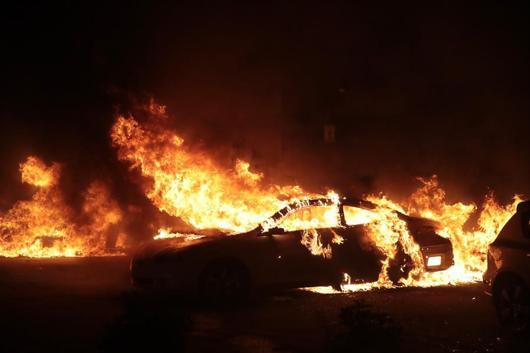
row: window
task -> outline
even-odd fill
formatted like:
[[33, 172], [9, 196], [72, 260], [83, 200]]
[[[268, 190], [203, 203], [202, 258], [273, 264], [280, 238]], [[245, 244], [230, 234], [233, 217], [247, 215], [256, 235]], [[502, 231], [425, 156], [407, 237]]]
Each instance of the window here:
[[349, 206], [343, 206], [344, 213], [345, 219], [347, 225], [354, 225], [365, 224], [369, 223], [374, 220], [377, 215], [372, 211], [357, 207]]
[[340, 220], [338, 211], [338, 207], [334, 205], [335, 206], [315, 206], [300, 208], [287, 215], [278, 221], [278, 227], [288, 231], [294, 231], [306, 229], [328, 228], [340, 225]]

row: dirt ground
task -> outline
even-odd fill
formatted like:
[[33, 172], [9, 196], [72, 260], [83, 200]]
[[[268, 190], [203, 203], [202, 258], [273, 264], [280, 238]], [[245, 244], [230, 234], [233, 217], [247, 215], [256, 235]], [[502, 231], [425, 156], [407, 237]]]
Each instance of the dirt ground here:
[[187, 352], [194, 353], [209, 352], [389, 352], [524, 352], [530, 345], [524, 338], [514, 338], [503, 333], [497, 324], [490, 298], [483, 293], [481, 284], [453, 287], [425, 288], [404, 288], [366, 292], [324, 295], [300, 290], [271, 293], [258, 293], [247, 302], [236, 307], [208, 308], [199, 303], [171, 296], [151, 295], [136, 291], [129, 287], [128, 272], [128, 259], [124, 257], [108, 258], [84, 258], [41, 260], [29, 259], [0, 259], [0, 353], [37, 352]]

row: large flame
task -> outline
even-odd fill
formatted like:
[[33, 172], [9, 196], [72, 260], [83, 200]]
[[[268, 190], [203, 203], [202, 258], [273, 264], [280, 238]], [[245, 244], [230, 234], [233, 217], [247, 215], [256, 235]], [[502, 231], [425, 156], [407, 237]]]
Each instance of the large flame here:
[[[337, 206], [341, 197], [331, 190], [324, 195], [310, 193], [295, 185], [282, 186], [269, 183], [262, 173], [255, 172], [246, 160], [234, 160], [232, 166], [225, 166], [214, 159], [210, 155], [187, 144], [183, 138], [167, 127], [168, 116], [164, 107], [151, 102], [147, 109], [149, 119], [141, 123], [132, 116], [118, 116], [110, 132], [112, 144], [116, 147], [119, 159], [128, 162], [131, 168], [143, 175], [142, 187], [147, 198], [160, 210], [185, 222], [197, 230], [220, 229], [233, 233], [248, 231], [259, 225], [265, 230], [276, 227], [302, 231], [301, 243], [313, 254], [328, 259], [332, 257], [332, 244], [340, 245], [345, 239], [334, 233], [329, 243], [325, 243], [317, 229], [339, 227], [341, 223]], [[472, 203], [449, 202], [436, 176], [427, 179], [420, 179], [421, 185], [408, 199], [398, 202], [384, 195], [367, 195], [366, 199], [376, 205], [374, 209], [367, 210], [351, 207], [343, 208], [348, 225], [364, 225], [369, 239], [385, 256], [377, 282], [359, 285], [345, 284], [344, 289], [361, 290], [394, 286], [386, 271], [400, 248], [412, 259], [412, 268], [407, 277], [400, 280], [401, 285], [431, 286], [463, 283], [479, 280], [486, 267], [487, 245], [492, 242], [502, 227], [515, 212], [517, 203], [522, 199], [517, 195], [509, 205], [501, 205], [495, 201], [493, 194], [488, 194], [480, 207]], [[32, 199], [18, 201], [8, 210], [0, 214], [0, 256], [84, 256], [109, 254], [124, 238], [119, 226], [124, 216], [103, 182], [94, 181], [82, 194], [82, 204], [78, 212], [68, 206], [63, 198], [60, 186], [61, 165], [54, 163], [48, 165], [38, 158], [32, 156], [20, 165], [21, 181], [34, 187]], [[436, 221], [438, 234], [451, 240], [456, 264], [447, 270], [438, 272], [425, 272], [420, 248], [411, 235], [405, 221], [396, 213], [423, 217]], [[203, 235], [185, 234], [162, 228], [154, 239], [177, 238], [185, 242]], [[301, 206], [309, 206], [309, 198], [324, 198], [328, 201], [305, 210], [297, 210]], [[269, 218], [273, 213], [289, 205], [283, 220]], [[329, 288], [312, 289], [329, 293]], [[344, 274], [345, 281], [349, 281], [349, 274]], [[474, 227], [471, 219], [478, 219]]]
[[[156, 207], [172, 216], [178, 217], [198, 229], [218, 228], [233, 232], [250, 230], [260, 223], [265, 230], [279, 226], [286, 230], [303, 230], [301, 242], [312, 254], [326, 258], [332, 257], [331, 244], [324, 244], [317, 228], [338, 227], [341, 222], [333, 205], [322, 205], [311, 210], [290, 213], [279, 223], [273, 219], [264, 220], [276, 211], [289, 204], [303, 206], [311, 195], [298, 186], [284, 186], [265, 184], [263, 174], [252, 172], [248, 161], [236, 160], [232, 168], [224, 168], [204, 153], [186, 145], [184, 139], [169, 129], [163, 128], [163, 119], [167, 118], [164, 108], [151, 104], [149, 110], [152, 119], [140, 124], [133, 116], [118, 116], [111, 132], [112, 142], [117, 149], [119, 158], [130, 163], [132, 169], [139, 171], [146, 179], [143, 186], [146, 195]], [[363, 285], [345, 285], [346, 289], [355, 290], [394, 286], [386, 270], [398, 251], [398, 244], [412, 260], [413, 266], [407, 277], [400, 280], [401, 285], [417, 285], [426, 286], [452, 284], [478, 280], [485, 267], [485, 255], [488, 245], [513, 213], [520, 198], [515, 196], [514, 202], [506, 206], [498, 205], [491, 194], [487, 196], [475, 228], [465, 228], [470, 218], [479, 208], [473, 203], [447, 203], [445, 193], [435, 176], [429, 179], [420, 179], [422, 185], [404, 202], [396, 202], [384, 195], [368, 195], [367, 199], [376, 205], [376, 209], [368, 211], [351, 208], [345, 208], [349, 224], [365, 224], [370, 239], [386, 256], [382, 264], [382, 270], [377, 282]], [[425, 272], [421, 250], [410, 234], [406, 222], [400, 219], [397, 212], [433, 219], [438, 225], [438, 233], [452, 241], [456, 264], [449, 269], [435, 273]], [[155, 238], [175, 236], [163, 228]], [[327, 197], [338, 202], [340, 196], [329, 191]], [[344, 240], [336, 234], [331, 243], [340, 244]]]
[[[366, 290], [383, 287], [389, 287], [393, 285], [389, 280], [385, 270], [396, 252], [396, 240], [399, 240], [405, 251], [413, 259], [414, 267], [408, 277], [399, 282], [404, 285], [423, 286], [452, 285], [480, 281], [487, 266], [486, 257], [488, 245], [494, 240], [501, 229], [516, 211], [517, 204], [522, 201], [521, 196], [515, 195], [512, 202], [503, 206], [496, 202], [492, 193], [486, 195], [484, 202], [480, 208], [473, 203], [466, 204], [461, 202], [451, 203], [447, 202], [445, 191], [440, 187], [437, 176], [428, 179], [418, 178], [422, 185], [405, 201], [401, 204], [394, 203], [384, 196], [369, 196], [368, 199], [379, 206], [387, 207], [377, 209], [375, 222], [369, 223], [368, 227], [370, 236], [387, 257], [383, 262], [383, 268], [377, 283], [349, 284], [349, 277], [343, 288], [352, 291]], [[413, 240], [404, 224], [390, 209], [434, 220], [437, 224], [437, 234], [450, 239], [453, 246], [455, 264], [447, 270], [435, 272], [425, 272], [419, 246]], [[472, 216], [480, 209], [476, 226], [468, 224]], [[311, 290], [323, 293], [333, 293], [333, 289], [318, 287]]]
[[203, 229], [214, 228], [237, 232], [250, 230], [265, 218], [287, 204], [293, 199], [305, 195], [302, 189], [296, 186], [287, 186], [267, 185], [262, 182], [262, 175], [250, 171], [248, 163], [238, 159], [232, 169], [223, 168], [205, 154], [188, 148], [181, 137], [153, 123], [141, 125], [132, 117], [119, 116], [111, 131], [112, 142], [118, 149], [119, 158], [130, 162], [132, 167], [139, 170], [149, 180], [143, 186], [147, 196], [156, 207], [172, 216], [178, 217], [197, 228]]
[[[438, 222], [438, 234], [450, 239], [453, 245], [455, 264], [452, 268], [442, 272], [427, 274], [425, 284], [443, 284], [476, 281], [480, 280], [487, 266], [486, 260], [487, 246], [494, 240], [501, 229], [516, 211], [517, 204], [522, 201], [521, 196], [515, 195], [512, 202], [503, 206], [496, 202], [492, 193], [486, 195], [484, 202], [480, 208], [473, 203], [466, 204], [461, 202], [449, 203], [446, 199], [445, 191], [440, 187], [437, 177], [435, 176], [430, 179], [419, 179], [423, 185], [411, 195], [407, 203], [407, 208], [409, 213], [432, 219]], [[473, 214], [480, 210], [476, 226], [468, 224]]]
[[35, 187], [35, 193], [31, 199], [16, 202], [13, 207], [4, 213], [0, 213], [0, 256], [12, 257], [17, 256], [44, 257], [101, 255], [108, 254], [108, 234], [120, 220], [122, 216], [119, 208], [115, 202], [111, 199], [107, 189], [103, 183], [95, 182], [91, 184], [83, 195], [82, 216], [87, 220], [79, 224], [73, 221], [75, 217], [74, 211], [65, 203], [59, 185], [59, 181], [61, 166], [55, 162], [49, 167], [41, 160], [31, 155], [25, 162], [20, 165], [21, 178], [22, 182]]

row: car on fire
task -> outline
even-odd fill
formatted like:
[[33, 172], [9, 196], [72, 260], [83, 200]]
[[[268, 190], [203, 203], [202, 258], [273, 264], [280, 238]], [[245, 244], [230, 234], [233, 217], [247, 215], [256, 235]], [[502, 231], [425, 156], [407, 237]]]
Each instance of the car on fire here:
[[[331, 285], [338, 289], [345, 273], [355, 282], [377, 280], [382, 267], [381, 261], [385, 258], [382, 252], [367, 235], [367, 224], [371, 221], [369, 215], [376, 206], [368, 201], [351, 199], [333, 200], [329, 198], [320, 198], [291, 204], [280, 210], [251, 231], [233, 235], [221, 234], [206, 236], [153, 240], [140, 247], [131, 260], [131, 273], [133, 285], [142, 288], [157, 288], [172, 289], [182, 293], [195, 293], [207, 298], [222, 301], [245, 297], [251, 289], [278, 288], [284, 289], [324, 285]], [[453, 251], [451, 241], [436, 234], [436, 224], [428, 219], [413, 217], [398, 213], [400, 219], [406, 222], [409, 232], [421, 249], [426, 271], [437, 271], [446, 269], [453, 264]], [[319, 241], [331, 249], [331, 256], [315, 256], [300, 242], [308, 230], [307, 223], [301, 223], [300, 227], [292, 227], [292, 219], [309, 219], [329, 211], [338, 217], [332, 227], [318, 227]], [[390, 264], [388, 271], [389, 278], [396, 283], [411, 270], [412, 259], [398, 246], [398, 254]], [[341, 239], [342, 245], [333, 241], [338, 235]]]
[[504, 226], [494, 241], [488, 246], [487, 261], [487, 269], [483, 276], [483, 280], [486, 287], [486, 293], [492, 295], [498, 318], [502, 326], [515, 333], [521, 333], [530, 330], [530, 200], [518, 204], [516, 212]]

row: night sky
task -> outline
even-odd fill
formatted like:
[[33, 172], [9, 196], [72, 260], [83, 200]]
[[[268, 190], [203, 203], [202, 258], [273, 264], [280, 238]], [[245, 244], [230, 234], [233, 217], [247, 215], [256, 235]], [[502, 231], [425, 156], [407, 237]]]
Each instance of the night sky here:
[[[404, 196], [416, 186], [415, 177], [437, 174], [453, 200], [470, 199], [477, 201], [491, 188], [505, 200], [515, 193], [530, 193], [530, 155], [528, 6], [480, 1], [465, 8], [458, 2], [442, 2], [435, 8], [423, 4], [371, 6], [346, 2], [267, 2], [257, 6], [246, 3], [193, 1], [166, 4], [95, 1], [45, 1], [3, 5], [0, 17], [1, 28], [0, 169], [0, 210], [29, 192], [19, 185], [18, 164], [30, 153], [49, 161], [65, 163], [65, 182], [73, 193], [94, 178], [101, 178], [110, 182], [118, 199], [124, 202], [133, 197], [125, 166], [118, 162], [107, 135], [116, 111], [126, 111], [151, 97], [168, 106], [175, 127], [189, 142], [209, 151], [231, 151], [218, 156], [222, 164], [227, 154], [242, 155], [276, 182], [296, 182], [317, 191], [330, 186], [347, 193], [382, 191]], [[323, 125], [333, 125], [336, 129], [335, 143], [324, 143]]]

